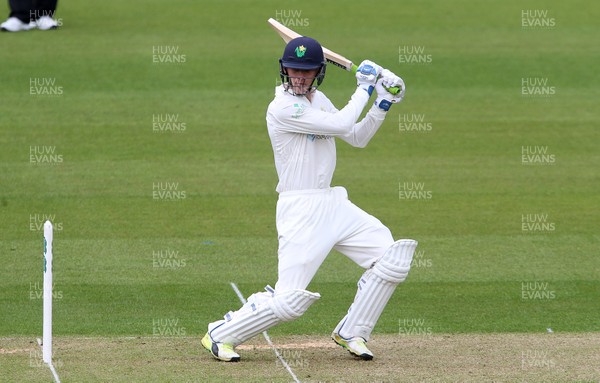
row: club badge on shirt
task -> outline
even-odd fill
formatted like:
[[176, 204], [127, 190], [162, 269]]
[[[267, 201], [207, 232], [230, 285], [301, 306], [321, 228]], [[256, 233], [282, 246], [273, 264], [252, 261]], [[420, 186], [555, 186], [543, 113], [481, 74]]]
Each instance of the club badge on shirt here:
[[293, 105], [296, 109], [293, 115], [292, 113], [292, 118], [298, 119], [304, 112], [307, 106], [308, 105], [295, 103], [294, 105]]

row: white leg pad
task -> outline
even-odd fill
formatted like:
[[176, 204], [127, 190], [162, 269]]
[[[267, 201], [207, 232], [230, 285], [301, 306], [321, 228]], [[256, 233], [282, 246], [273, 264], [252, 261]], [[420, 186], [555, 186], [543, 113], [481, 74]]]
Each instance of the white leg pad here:
[[397, 285], [405, 280], [408, 274], [417, 242], [413, 240], [406, 239], [395, 242], [375, 264], [371, 269], [367, 270], [359, 280], [357, 293], [348, 313], [336, 327], [334, 332], [346, 339], [361, 337], [368, 341], [371, 333], [382, 312], [393, 293]]
[[317, 293], [313, 293], [305, 290], [292, 290], [281, 293], [273, 292], [267, 288], [267, 292], [262, 292], [251, 295], [241, 309], [235, 312], [226, 313], [225, 319], [209, 324], [209, 333], [213, 341], [237, 346], [256, 335], [282, 322], [290, 321], [299, 317], [321, 296]]

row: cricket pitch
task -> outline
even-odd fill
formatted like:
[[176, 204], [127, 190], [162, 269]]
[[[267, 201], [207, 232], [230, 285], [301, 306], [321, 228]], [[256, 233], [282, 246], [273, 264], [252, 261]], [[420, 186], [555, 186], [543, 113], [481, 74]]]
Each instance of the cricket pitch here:
[[[600, 378], [600, 333], [550, 333], [545, 334], [477, 334], [375, 335], [369, 344], [376, 357], [373, 361], [362, 361], [352, 357], [325, 336], [295, 336], [277, 337], [272, 340], [300, 382], [518, 382], [598, 382]], [[238, 363], [225, 363], [214, 360], [200, 345], [200, 337], [156, 337], [56, 337], [55, 342], [54, 364], [62, 381], [161, 382], [293, 382], [293, 378], [260, 336], [238, 348], [242, 361]], [[0, 339], [0, 355], [5, 377], [10, 381], [45, 382], [52, 380], [50, 371], [41, 360], [41, 350], [33, 338], [18, 337]]]

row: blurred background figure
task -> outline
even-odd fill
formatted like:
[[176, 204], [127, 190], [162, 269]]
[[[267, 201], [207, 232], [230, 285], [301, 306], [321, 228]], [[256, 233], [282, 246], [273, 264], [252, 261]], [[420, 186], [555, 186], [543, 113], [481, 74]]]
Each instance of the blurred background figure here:
[[54, 19], [54, 15], [58, 0], [9, 0], [10, 13], [8, 19], [0, 25], [2, 31], [14, 32], [23, 31], [34, 29], [47, 30], [58, 28], [58, 22]]

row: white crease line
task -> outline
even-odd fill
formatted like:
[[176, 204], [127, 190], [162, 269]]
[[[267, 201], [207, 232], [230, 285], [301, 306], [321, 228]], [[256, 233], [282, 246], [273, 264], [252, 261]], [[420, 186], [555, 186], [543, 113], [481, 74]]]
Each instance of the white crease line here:
[[[51, 361], [48, 363], [46, 363], [51, 371], [54, 377], [55, 382], [57, 383], [61, 383], [60, 379]], [[38, 345], [41, 347], [42, 347], [42, 340], [39, 338], [37, 338]]]
[[[272, 349], [277, 357], [290, 374], [296, 383], [301, 383], [301, 382], [294, 373], [290, 367], [287, 363], [283, 358], [277, 349], [274, 345], [266, 331], [263, 331], [262, 333], [265, 339]], [[229, 282], [232, 288], [242, 303], [242, 304], [246, 304], [246, 300], [234, 282]]]

